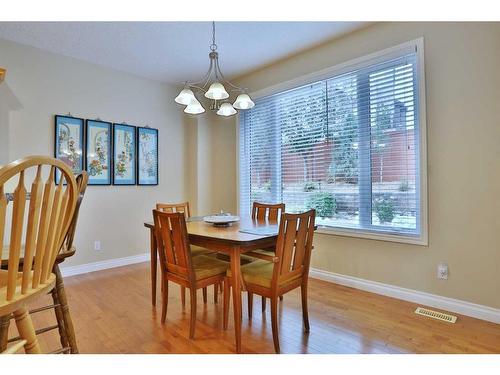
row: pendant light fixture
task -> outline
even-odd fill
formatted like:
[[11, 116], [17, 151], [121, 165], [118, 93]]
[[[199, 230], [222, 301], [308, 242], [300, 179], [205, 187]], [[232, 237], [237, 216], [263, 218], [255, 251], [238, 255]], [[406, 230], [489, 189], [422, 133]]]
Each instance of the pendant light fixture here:
[[[218, 115], [227, 117], [236, 114], [238, 110], [242, 110], [249, 109], [256, 106], [246, 91], [246, 90], [233, 84], [225, 79], [220, 69], [218, 57], [217, 46], [215, 38], [215, 22], [212, 22], [212, 42], [209, 55], [210, 65], [208, 70], [203, 79], [197, 82], [185, 82], [184, 87], [175, 99], [176, 103], [186, 106], [184, 112], [190, 114], [201, 114], [206, 110], [196, 96], [196, 94], [202, 95], [211, 101], [209, 108], [217, 113]], [[231, 103], [231, 94], [237, 95], [235, 102]]]

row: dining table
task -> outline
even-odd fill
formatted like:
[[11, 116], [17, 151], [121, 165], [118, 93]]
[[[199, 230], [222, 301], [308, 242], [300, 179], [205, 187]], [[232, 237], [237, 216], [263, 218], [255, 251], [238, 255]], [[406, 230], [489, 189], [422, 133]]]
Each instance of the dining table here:
[[[221, 253], [227, 254], [230, 259], [231, 274], [236, 277], [231, 277], [232, 289], [236, 352], [241, 354], [242, 292], [246, 289], [242, 275], [240, 259], [243, 253], [259, 249], [275, 248], [279, 229], [276, 223], [271, 223], [266, 220], [255, 220], [249, 217], [242, 217], [239, 221], [227, 226], [217, 226], [203, 221], [203, 217], [193, 217], [185, 220], [190, 244], [198, 246]], [[153, 222], [145, 222], [144, 226], [150, 230], [152, 301], [154, 306], [156, 303], [156, 288], [158, 255]]]

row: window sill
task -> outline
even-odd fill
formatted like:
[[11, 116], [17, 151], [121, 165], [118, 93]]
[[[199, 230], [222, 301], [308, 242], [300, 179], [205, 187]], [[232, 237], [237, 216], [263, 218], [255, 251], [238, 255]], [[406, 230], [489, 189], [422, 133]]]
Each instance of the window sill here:
[[428, 246], [428, 241], [427, 237], [423, 235], [419, 236], [402, 235], [398, 235], [386, 233], [378, 233], [370, 231], [370, 232], [359, 229], [347, 229], [335, 228], [318, 225], [318, 229], [314, 233], [329, 235], [350, 237], [383, 241], [393, 242], [416, 245], [421, 246]]

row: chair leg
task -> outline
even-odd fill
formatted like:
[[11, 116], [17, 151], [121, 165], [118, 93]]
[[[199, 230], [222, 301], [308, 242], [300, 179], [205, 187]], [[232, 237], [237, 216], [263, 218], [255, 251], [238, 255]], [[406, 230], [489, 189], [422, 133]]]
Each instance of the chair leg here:
[[54, 308], [57, 322], [60, 339], [61, 344], [63, 349], [69, 346], [68, 343], [67, 336], [65, 328], [64, 320], [60, 303], [57, 293], [57, 291], [56, 286], [51, 292], [52, 299], [54, 304], [56, 307]]
[[165, 323], [168, 305], [168, 280], [165, 279], [161, 281], [163, 286], [162, 291], [162, 305], [161, 324]]
[[253, 294], [254, 293], [248, 292], [248, 316], [250, 320], [252, 318], [253, 306]]
[[279, 340], [278, 321], [278, 297], [274, 295], [271, 299], [271, 309], [272, 331], [275, 350], [278, 355], [280, 352]]
[[227, 331], [228, 325], [229, 304], [230, 302], [230, 283], [228, 279], [227, 278], [224, 282], [223, 303], [223, 329]]
[[[59, 302], [63, 320], [64, 327], [65, 339], [67, 343], [71, 349], [71, 354], [78, 354], [78, 349], [76, 341], [76, 337], [74, 328], [65, 291], [63, 280], [60, 270], [58, 265], [56, 264], [53, 269], [56, 276], [56, 284], [55, 289], [57, 294], [57, 298]], [[65, 348], [62, 338], [61, 342]], [[59, 325], [59, 319], [58, 322]]]
[[190, 302], [191, 306], [190, 323], [190, 331], [189, 338], [193, 340], [195, 332], [196, 316], [197, 301], [196, 294], [196, 290], [193, 286], [190, 290]]
[[24, 345], [25, 352], [28, 354], [41, 354], [41, 350], [38, 342], [33, 324], [30, 316], [26, 308], [20, 308], [13, 313], [18, 331], [21, 338], [28, 342]]
[[262, 302], [262, 312], [265, 312], [266, 310], [266, 299], [263, 295], [261, 298]]
[[185, 307], [186, 299], [186, 288], [181, 286], [181, 299], [182, 307]]
[[223, 293], [223, 282], [221, 282], [220, 281], [219, 286], [220, 293]]
[[219, 284], [217, 283], [215, 284], [214, 285], [214, 303], [217, 304], [218, 302], [218, 292]]
[[307, 334], [310, 330], [309, 320], [308, 315], [307, 294], [307, 284], [302, 284], [301, 287], [301, 291], [302, 309], [303, 317], [304, 329]]
[[203, 296], [203, 301], [205, 305], [207, 302], [207, 287], [204, 287], [202, 290], [203, 294], [202, 292]]
[[6, 350], [7, 348], [8, 338], [8, 334], [11, 316], [10, 314], [5, 316], [0, 317], [0, 353]]

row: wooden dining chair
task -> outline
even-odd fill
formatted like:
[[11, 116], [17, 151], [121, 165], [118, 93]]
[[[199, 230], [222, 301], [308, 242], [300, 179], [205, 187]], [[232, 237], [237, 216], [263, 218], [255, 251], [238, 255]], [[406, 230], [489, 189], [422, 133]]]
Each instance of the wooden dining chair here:
[[[78, 352], [74, 328], [65, 291], [63, 279], [59, 268], [59, 264], [76, 253], [76, 249], [73, 245], [79, 213], [80, 207], [83, 200], [88, 182], [88, 173], [85, 171], [76, 176], [78, 196], [74, 214], [72, 220], [62, 247], [56, 258], [52, 271], [56, 276], [56, 282], [51, 294], [53, 303], [49, 305], [28, 311], [32, 314], [51, 309], [54, 309], [56, 318], [57, 324], [41, 328], [36, 329], [36, 335], [58, 329], [60, 340], [62, 347], [51, 353], [66, 353], [77, 354]], [[13, 317], [5, 316], [0, 321], [0, 351], [5, 350], [8, 343], [15, 342], [21, 339], [19, 336], [9, 339], [7, 338], [10, 321]]]
[[186, 202], [176, 203], [157, 203], [156, 205], [156, 209], [161, 211], [170, 213], [179, 212], [183, 212], [188, 218], [191, 216], [189, 203], [187, 200]]
[[285, 212], [285, 203], [272, 204], [253, 202], [251, 214], [253, 220], [263, 221], [267, 220], [271, 223], [278, 223], [278, 221], [281, 216], [281, 214]]
[[[278, 224], [278, 221], [281, 216], [281, 214], [285, 212], [285, 203], [271, 204], [265, 203], [253, 202], [252, 207], [251, 216], [253, 220], [265, 222], [266, 221], [271, 224]], [[251, 320], [253, 308], [253, 294], [250, 292], [247, 293], [248, 299], [248, 311], [249, 317]], [[256, 250], [256, 252], [268, 255], [274, 255], [275, 248], [269, 249], [262, 249]], [[262, 296], [261, 299], [262, 312], [265, 312], [266, 308], [266, 297]], [[280, 300], [282, 300], [284, 296], [280, 295]]]
[[189, 289], [190, 293], [191, 314], [190, 315], [190, 330], [189, 337], [193, 338], [195, 333], [196, 313], [197, 304], [196, 299], [196, 295], [197, 289], [202, 289], [212, 285], [217, 285], [224, 280], [229, 264], [214, 257], [209, 257], [204, 255], [192, 256], [189, 242], [184, 214], [179, 212], [169, 213], [158, 210], [153, 210], [155, 234], [159, 253], [161, 269], [162, 289], [162, 309], [161, 322], [165, 324], [168, 302], [168, 282], [171, 281]]
[[[27, 306], [54, 288], [56, 281], [56, 276], [52, 271], [59, 251], [67, 235], [74, 213], [78, 195], [76, 181], [69, 167], [59, 160], [43, 156], [34, 156], [14, 161], [0, 169], [0, 243], [4, 244], [4, 237], [8, 223], [10, 223], [10, 239], [8, 247], [8, 268], [0, 270], [0, 316], [4, 317], [13, 314], [21, 341], [25, 340], [24, 348], [26, 353], [40, 353], [41, 351]], [[13, 196], [13, 208], [9, 210], [4, 188], [18, 180]], [[29, 206], [26, 211], [26, 192], [25, 182], [31, 174], [35, 176], [31, 185]], [[25, 233], [24, 259], [21, 266], [20, 261], [23, 233]], [[48, 178], [43, 182], [44, 169], [48, 169]], [[56, 170], [60, 176], [56, 183]]]
[[[187, 218], [191, 218], [189, 202], [187, 200], [186, 202], [176, 203], [156, 203], [156, 209], [165, 212], [172, 213], [177, 212], [184, 213]], [[205, 255], [214, 254], [215, 252], [202, 247], [191, 245], [191, 252], [192, 256]], [[214, 286], [214, 302], [217, 303], [218, 299], [218, 290], [222, 291], [222, 286]], [[185, 288], [181, 286], [181, 297], [182, 305], [185, 306]], [[205, 287], [203, 290], [203, 299], [204, 303], [207, 303], [207, 290]]]
[[[249, 292], [270, 298], [271, 302], [271, 315], [274, 346], [276, 352], [280, 353], [277, 306], [279, 296], [299, 287], [301, 288], [303, 321], [305, 332], [309, 332], [310, 328], [308, 319], [307, 296], [307, 290], [309, 269], [315, 223], [315, 209], [299, 214], [282, 213], [279, 225], [279, 232], [274, 256], [253, 252], [245, 253], [260, 259], [241, 268], [246, 288]], [[224, 284], [224, 304], [223, 327], [227, 329], [230, 292], [230, 284], [231, 273], [228, 269], [228, 280]]]

